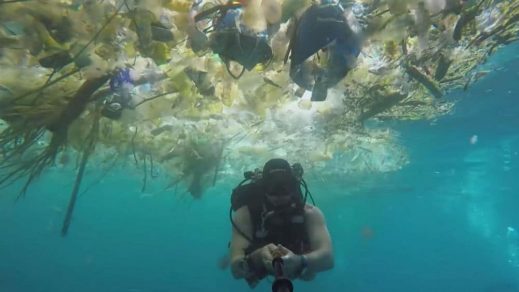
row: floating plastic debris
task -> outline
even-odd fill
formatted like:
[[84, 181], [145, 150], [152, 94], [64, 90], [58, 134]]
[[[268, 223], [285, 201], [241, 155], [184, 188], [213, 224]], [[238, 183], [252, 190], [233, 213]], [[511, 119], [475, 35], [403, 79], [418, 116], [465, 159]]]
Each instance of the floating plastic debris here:
[[[0, 146], [3, 158], [0, 162], [0, 187], [25, 177], [24, 190], [60, 156], [66, 144], [69, 151], [96, 163], [110, 157], [132, 162], [146, 179], [156, 173], [167, 174], [173, 188], [181, 185], [194, 197], [200, 198], [215, 181], [254, 167], [261, 161], [277, 154], [302, 163], [309, 171], [316, 170], [323, 176], [343, 173], [395, 171], [409, 163], [405, 149], [400, 146], [395, 132], [368, 128], [366, 120], [433, 120], [450, 112], [456, 102], [442, 98], [456, 89], [467, 89], [487, 74], [478, 67], [493, 53], [517, 39], [518, 1], [462, 1], [452, 7], [447, 2], [427, 1], [420, 7], [410, 1], [310, 1], [278, 0], [222, 2], [215, 0], [187, 1], [49, 1], [0, 1]], [[335, 13], [329, 17], [315, 19], [301, 18], [307, 12]], [[297, 52], [300, 72], [290, 72], [292, 56], [287, 51]], [[348, 31], [348, 39], [326, 29], [326, 35], [313, 30], [317, 27]], [[313, 103], [307, 95], [326, 100]], [[299, 87], [293, 80], [296, 73], [299, 83], [307, 88]]]
[[469, 140], [470, 144], [475, 145], [478, 141], [478, 135], [473, 135]]

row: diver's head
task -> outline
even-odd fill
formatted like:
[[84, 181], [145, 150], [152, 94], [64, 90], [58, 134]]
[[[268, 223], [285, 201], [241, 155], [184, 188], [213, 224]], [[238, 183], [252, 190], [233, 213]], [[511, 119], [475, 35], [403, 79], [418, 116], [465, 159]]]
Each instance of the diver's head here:
[[288, 205], [293, 202], [299, 195], [299, 182], [293, 174], [291, 166], [285, 159], [276, 158], [268, 161], [264, 166], [262, 175], [267, 201], [275, 207], [283, 207]]

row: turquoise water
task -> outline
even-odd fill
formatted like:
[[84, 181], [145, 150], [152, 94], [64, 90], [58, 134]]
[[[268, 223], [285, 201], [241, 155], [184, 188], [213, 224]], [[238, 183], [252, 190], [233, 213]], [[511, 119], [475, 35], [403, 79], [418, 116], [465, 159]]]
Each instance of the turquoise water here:
[[[315, 175], [309, 174], [308, 182], [319, 206], [325, 213], [334, 244], [336, 263], [334, 270], [320, 274], [312, 283], [295, 281], [295, 291], [479, 291], [494, 292], [519, 291], [519, 244], [519, 240], [506, 233], [509, 227], [519, 229], [519, 179], [519, 118], [518, 45], [493, 58], [495, 71], [465, 92], [452, 92], [450, 98], [462, 97], [453, 114], [434, 121], [372, 123], [373, 127], [392, 127], [401, 133], [401, 141], [409, 151], [411, 163], [399, 172], [339, 177], [335, 182], [312, 179]], [[217, 264], [225, 254], [230, 233], [228, 214], [230, 189], [242, 178], [220, 184], [208, 191], [202, 200], [195, 201], [180, 192], [160, 192], [161, 181], [151, 182], [146, 193], [141, 193], [142, 185], [138, 170], [121, 168], [112, 172], [99, 184], [80, 196], [69, 234], [64, 239], [59, 235], [72, 183], [73, 174], [54, 169], [45, 174], [30, 190], [25, 198], [15, 202], [17, 186], [0, 191], [0, 291], [12, 292], [109, 291], [119, 292], [204, 291], [249, 291], [244, 281], [234, 281], [228, 270], [221, 270]], [[86, 176], [87, 184], [98, 176], [99, 171], [90, 166]], [[270, 282], [264, 281], [255, 291], [270, 291]], [[478, 138], [475, 144], [468, 142], [475, 134]]]

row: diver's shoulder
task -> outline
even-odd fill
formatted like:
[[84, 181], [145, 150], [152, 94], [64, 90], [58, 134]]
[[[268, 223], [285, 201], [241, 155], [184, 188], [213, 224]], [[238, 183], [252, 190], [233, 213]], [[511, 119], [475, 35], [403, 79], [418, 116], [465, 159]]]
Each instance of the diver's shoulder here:
[[310, 216], [323, 216], [323, 214], [321, 210], [316, 206], [315, 205], [305, 204], [304, 209], [305, 215]]

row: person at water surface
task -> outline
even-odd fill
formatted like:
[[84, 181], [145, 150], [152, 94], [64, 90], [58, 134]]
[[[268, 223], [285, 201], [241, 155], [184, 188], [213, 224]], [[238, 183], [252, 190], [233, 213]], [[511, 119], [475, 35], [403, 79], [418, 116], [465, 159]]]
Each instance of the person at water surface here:
[[[231, 272], [236, 279], [245, 279], [251, 287], [256, 286], [265, 276], [274, 274], [272, 263], [273, 259], [279, 257], [283, 260], [283, 274], [290, 279], [312, 280], [317, 273], [331, 269], [334, 265], [334, 261], [331, 238], [327, 228], [324, 216], [318, 207], [306, 204], [306, 195], [309, 193], [302, 178], [302, 167], [298, 164], [291, 166], [285, 159], [271, 159], [264, 166], [261, 178], [254, 179], [251, 183], [238, 186], [233, 192], [233, 208], [236, 212], [232, 218], [233, 231], [230, 246], [230, 252]], [[300, 185], [307, 191], [304, 196], [301, 190]]]

